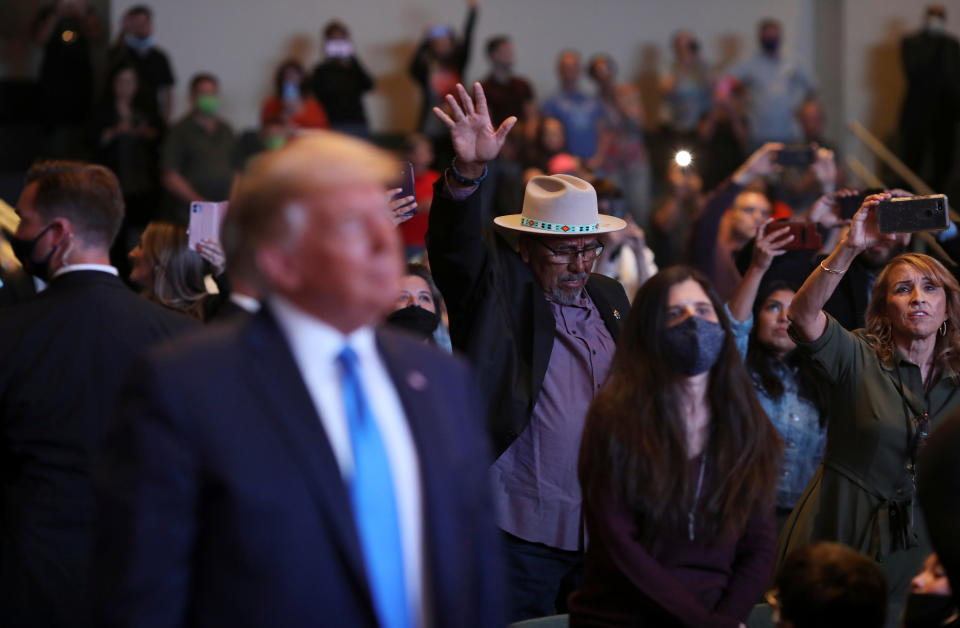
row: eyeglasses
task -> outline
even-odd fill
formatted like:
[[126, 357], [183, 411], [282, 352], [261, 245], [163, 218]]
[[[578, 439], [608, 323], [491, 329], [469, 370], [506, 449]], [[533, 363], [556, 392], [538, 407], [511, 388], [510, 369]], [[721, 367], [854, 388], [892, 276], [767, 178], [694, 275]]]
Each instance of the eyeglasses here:
[[598, 243], [586, 246], [582, 248], [568, 247], [563, 247], [556, 249], [547, 244], [541, 239], [538, 238], [535, 240], [549, 251], [548, 259], [555, 264], [571, 264], [581, 256], [584, 262], [593, 262], [601, 253], [604, 246]]

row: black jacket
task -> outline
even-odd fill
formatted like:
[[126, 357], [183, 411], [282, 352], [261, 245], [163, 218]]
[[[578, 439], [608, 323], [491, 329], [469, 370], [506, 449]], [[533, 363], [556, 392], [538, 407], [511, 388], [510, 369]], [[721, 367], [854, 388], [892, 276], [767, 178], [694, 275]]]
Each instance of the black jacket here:
[[133, 359], [148, 347], [199, 324], [184, 316], [154, 304], [133, 293], [118, 277], [100, 271], [74, 271], [53, 279], [41, 295], [0, 311], [0, 455], [3, 491], [0, 501], [0, 541], [0, 626], [62, 626], [81, 627], [91, 625], [88, 589], [92, 568], [95, 513], [91, 471], [98, 456], [101, 436]]
[[[532, 271], [500, 235], [493, 232], [491, 217], [483, 215], [481, 196], [483, 186], [463, 201], [455, 201], [447, 194], [445, 180], [441, 178], [436, 185], [427, 234], [427, 247], [433, 275], [448, 308], [452, 345], [470, 359], [478, 374], [480, 387], [488, 404], [488, 427], [497, 456], [506, 449], [528, 424], [548, 366], [553, 345], [555, 325], [550, 307]], [[612, 279], [593, 273], [585, 287], [615, 341], [629, 309], [629, 302], [621, 285]]]

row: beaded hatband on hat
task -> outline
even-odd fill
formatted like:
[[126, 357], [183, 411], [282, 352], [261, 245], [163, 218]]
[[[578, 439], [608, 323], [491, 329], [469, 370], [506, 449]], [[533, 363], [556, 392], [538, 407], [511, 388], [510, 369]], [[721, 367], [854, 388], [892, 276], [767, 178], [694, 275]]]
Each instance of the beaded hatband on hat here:
[[522, 213], [497, 217], [493, 220], [497, 226], [515, 231], [557, 236], [572, 235], [599, 234], [622, 230], [627, 224], [617, 217], [598, 214], [596, 193], [592, 185], [576, 176], [561, 174], [534, 177], [526, 186]]

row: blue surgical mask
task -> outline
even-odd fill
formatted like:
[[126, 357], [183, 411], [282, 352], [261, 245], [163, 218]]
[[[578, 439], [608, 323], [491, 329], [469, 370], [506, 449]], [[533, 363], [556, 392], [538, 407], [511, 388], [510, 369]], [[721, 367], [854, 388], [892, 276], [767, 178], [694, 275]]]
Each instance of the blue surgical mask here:
[[124, 38], [125, 43], [130, 47], [139, 52], [143, 53], [150, 49], [153, 45], [153, 37], [149, 36], [142, 38], [137, 37], [131, 34], [127, 34]]
[[664, 330], [663, 338], [668, 361], [675, 370], [687, 376], [693, 376], [701, 374], [712, 368], [718, 359], [725, 340], [725, 332], [720, 323], [709, 321], [697, 316], [691, 316], [682, 322]]
[[285, 81], [282, 85], [281, 93], [282, 99], [286, 102], [293, 102], [299, 100], [301, 95], [300, 84], [294, 81]]

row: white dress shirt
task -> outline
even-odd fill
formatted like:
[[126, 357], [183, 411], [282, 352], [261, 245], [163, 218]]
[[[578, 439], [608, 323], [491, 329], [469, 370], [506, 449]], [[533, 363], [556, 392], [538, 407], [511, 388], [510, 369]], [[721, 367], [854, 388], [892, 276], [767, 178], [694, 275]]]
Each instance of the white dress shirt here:
[[383, 440], [392, 474], [397, 505], [407, 594], [416, 627], [426, 625], [425, 583], [422, 502], [417, 452], [398, 393], [377, 350], [373, 328], [365, 327], [345, 335], [277, 295], [269, 297], [270, 308], [287, 340], [331, 446], [345, 482], [349, 483], [353, 474], [352, 450], [342, 394], [337, 356], [348, 343], [358, 356], [359, 373], [364, 392]]
[[117, 268], [111, 265], [97, 264], [70, 264], [60, 268], [53, 273], [51, 280], [59, 276], [70, 272], [81, 271], [87, 271], [91, 270], [109, 273], [115, 276], [120, 276]]

